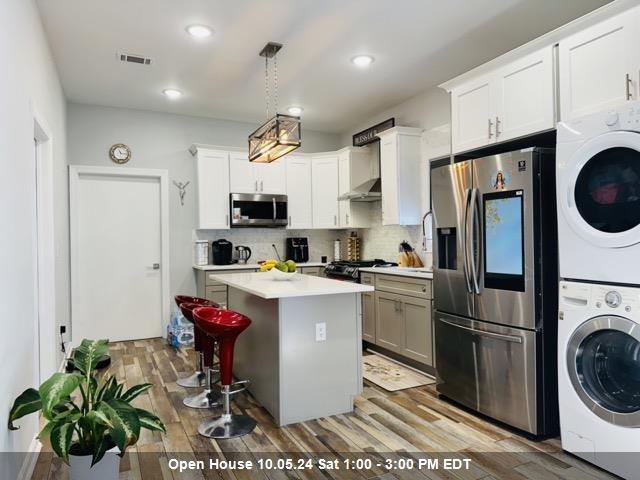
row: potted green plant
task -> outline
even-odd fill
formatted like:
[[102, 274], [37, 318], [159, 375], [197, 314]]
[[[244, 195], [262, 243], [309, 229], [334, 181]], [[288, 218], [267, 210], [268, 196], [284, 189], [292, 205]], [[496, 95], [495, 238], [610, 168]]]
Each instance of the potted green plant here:
[[125, 391], [123, 383], [118, 383], [114, 376], [93, 374], [98, 361], [108, 350], [108, 340], [84, 340], [75, 350], [72, 357], [75, 367], [79, 372], [67, 373], [55, 373], [37, 389], [26, 389], [15, 401], [9, 415], [8, 430], [17, 430], [14, 421], [28, 414], [40, 411], [47, 422], [38, 437], [42, 440], [49, 438], [53, 451], [70, 466], [70, 476], [72, 480], [97, 479], [113, 480], [117, 478], [120, 460], [127, 448], [135, 444], [138, 440], [141, 428], [165, 433], [165, 427], [159, 418], [147, 411], [131, 405], [132, 400], [153, 386], [148, 383], [133, 386]]

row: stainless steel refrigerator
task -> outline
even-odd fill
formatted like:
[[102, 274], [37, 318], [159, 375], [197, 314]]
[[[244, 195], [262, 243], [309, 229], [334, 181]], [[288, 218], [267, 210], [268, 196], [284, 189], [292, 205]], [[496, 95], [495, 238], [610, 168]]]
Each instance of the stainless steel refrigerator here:
[[435, 167], [431, 172], [432, 201], [434, 216], [434, 290], [437, 390], [440, 394], [481, 413], [536, 436], [555, 435], [558, 431], [556, 363], [557, 275], [557, 238], [555, 188], [555, 155], [553, 149], [532, 148]]

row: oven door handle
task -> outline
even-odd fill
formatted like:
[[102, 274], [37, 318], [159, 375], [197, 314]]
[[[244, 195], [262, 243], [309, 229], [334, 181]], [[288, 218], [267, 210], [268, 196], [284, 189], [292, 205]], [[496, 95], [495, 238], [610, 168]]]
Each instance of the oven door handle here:
[[468, 258], [468, 224], [469, 202], [470, 194], [472, 189], [466, 189], [465, 194], [465, 204], [462, 234], [463, 263], [463, 272], [465, 281], [465, 285], [468, 293], [473, 293], [471, 281], [469, 273]]
[[470, 332], [475, 335], [488, 337], [508, 342], [523, 344], [523, 338], [520, 336], [508, 335], [485, 331], [483, 330], [478, 330], [470, 327], [464, 326], [454, 322], [440, 318], [439, 320], [444, 323]]

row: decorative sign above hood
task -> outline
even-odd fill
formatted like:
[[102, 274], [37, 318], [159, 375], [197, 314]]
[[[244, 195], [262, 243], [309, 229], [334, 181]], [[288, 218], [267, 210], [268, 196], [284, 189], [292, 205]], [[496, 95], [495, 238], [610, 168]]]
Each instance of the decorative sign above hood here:
[[395, 125], [395, 118], [391, 118], [387, 120], [378, 124], [353, 135], [353, 146], [358, 147], [363, 146], [378, 140], [377, 134], [381, 132], [394, 127]]

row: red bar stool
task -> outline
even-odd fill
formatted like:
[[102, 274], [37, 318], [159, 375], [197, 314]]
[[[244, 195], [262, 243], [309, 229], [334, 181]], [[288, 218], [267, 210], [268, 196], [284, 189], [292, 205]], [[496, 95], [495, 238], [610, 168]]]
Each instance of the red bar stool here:
[[242, 314], [228, 310], [217, 309], [209, 307], [199, 307], [192, 312], [197, 326], [209, 335], [217, 338], [219, 346], [219, 354], [223, 404], [223, 410], [222, 415], [211, 420], [201, 423], [198, 428], [198, 432], [204, 436], [217, 439], [227, 439], [251, 433], [257, 424], [254, 419], [246, 415], [231, 414], [230, 405], [230, 396], [245, 389], [245, 387], [234, 390], [229, 389], [233, 385], [246, 385], [249, 381], [232, 382], [233, 350], [237, 336], [251, 324], [251, 320]]
[[[219, 388], [214, 385], [219, 379], [219, 371], [214, 363], [214, 357], [216, 338], [205, 333], [197, 324], [194, 320], [193, 311], [198, 308], [203, 307], [203, 305], [196, 303], [181, 303], [180, 307], [185, 317], [194, 321], [194, 343], [196, 343], [195, 338], [198, 338], [198, 344], [201, 350], [201, 355], [205, 377], [204, 388], [200, 393], [188, 396], [183, 399], [183, 404], [188, 407], [201, 409], [219, 407], [221, 396]], [[217, 309], [217, 307], [210, 307], [207, 308]]]
[[[201, 344], [203, 334], [196, 329], [194, 323], [194, 347], [197, 357], [197, 364], [195, 372], [191, 375], [187, 377], [179, 378], [176, 383], [182, 387], [191, 388], [201, 387], [205, 385], [206, 374], [204, 373], [203, 364], [202, 345]], [[191, 312], [193, 308], [186, 312], [181, 306], [182, 303], [198, 304], [196, 306], [207, 306], [218, 307], [218, 305], [206, 299], [184, 295], [176, 295], [174, 298], [176, 304], [181, 310], [185, 318], [192, 323], [194, 322]]]

